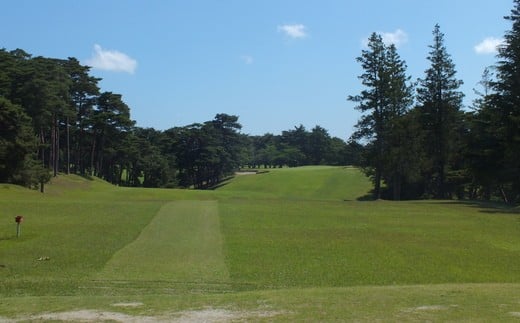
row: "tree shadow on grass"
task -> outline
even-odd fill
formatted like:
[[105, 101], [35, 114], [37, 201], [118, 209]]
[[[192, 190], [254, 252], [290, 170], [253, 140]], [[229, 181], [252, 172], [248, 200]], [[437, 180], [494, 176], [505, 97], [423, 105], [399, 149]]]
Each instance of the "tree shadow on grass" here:
[[90, 175], [86, 174], [80, 174], [79, 176], [87, 180], [92, 181], [94, 180], [94, 177]]
[[210, 190], [216, 190], [229, 184], [230, 181], [228, 180], [221, 182], [213, 186], [207, 188]]
[[501, 202], [470, 200], [431, 200], [432, 204], [451, 205], [462, 205], [470, 207], [479, 209], [479, 212], [483, 213], [494, 214], [509, 214], [520, 215], [520, 207], [516, 205], [509, 205]]
[[[425, 202], [437, 205], [463, 205], [469, 207], [478, 209], [478, 211], [482, 213], [495, 214], [505, 214], [520, 215], [520, 206], [506, 204], [502, 202], [496, 201], [489, 201], [467, 200], [439, 200], [432, 199], [428, 200], [401, 200], [404, 201], [427, 201]], [[368, 192], [368, 193], [355, 199], [358, 201], [367, 202], [371, 202], [378, 201], [374, 197], [373, 192]], [[352, 201], [347, 199], [346, 199], [343, 201]]]
[[205, 189], [209, 190], [215, 190], [225, 186], [229, 184], [234, 177], [235, 176], [228, 176], [219, 182], [214, 185], [210, 186]]
[[374, 197], [373, 193], [368, 193], [362, 196], [357, 197], [356, 200], [359, 201], [365, 202], [376, 201], [376, 199]]

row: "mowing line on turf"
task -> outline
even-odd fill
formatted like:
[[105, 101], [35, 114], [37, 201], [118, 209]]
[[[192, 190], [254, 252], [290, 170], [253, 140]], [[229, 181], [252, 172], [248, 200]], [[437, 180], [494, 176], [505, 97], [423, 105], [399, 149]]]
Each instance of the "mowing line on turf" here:
[[226, 283], [229, 279], [229, 273], [224, 261], [222, 250], [223, 241], [220, 230], [217, 201], [176, 201], [165, 204], [159, 211], [149, 225], [145, 227], [137, 239], [120, 250], [108, 261], [103, 270], [93, 278], [97, 280], [150, 281], [165, 281], [193, 283]]

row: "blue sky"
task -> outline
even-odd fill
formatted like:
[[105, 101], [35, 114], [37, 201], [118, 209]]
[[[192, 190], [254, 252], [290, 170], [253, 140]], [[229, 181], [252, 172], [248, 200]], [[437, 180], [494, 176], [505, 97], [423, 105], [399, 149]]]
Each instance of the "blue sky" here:
[[84, 64], [93, 66], [92, 74], [103, 79], [100, 84], [103, 91], [110, 91], [122, 94], [138, 126], [163, 129], [211, 120], [218, 112], [238, 115], [244, 133], [258, 135], [270, 132], [276, 134], [302, 124], [309, 130], [316, 125], [324, 127], [333, 136], [348, 139], [360, 115], [345, 97], [357, 94], [362, 89], [357, 76], [362, 72], [355, 58], [361, 54], [364, 40], [373, 32], [380, 32], [387, 41], [396, 43], [400, 55], [408, 64], [408, 73], [415, 79], [422, 76], [429, 64], [427, 60], [434, 25], [438, 22], [446, 38], [446, 46], [456, 66], [458, 78], [464, 80], [465, 104], [470, 104], [484, 68], [496, 62], [494, 48], [511, 25], [502, 18], [513, 8], [513, 0], [367, 0], [361, 1], [319, 0], [195, 0], [191, 1], [169, 0], [92, 0], [84, 1], [62, 0], [19, 0], [3, 2], [0, 23], [0, 46], [8, 50], [20, 48], [34, 55], [59, 58], [76, 57]]

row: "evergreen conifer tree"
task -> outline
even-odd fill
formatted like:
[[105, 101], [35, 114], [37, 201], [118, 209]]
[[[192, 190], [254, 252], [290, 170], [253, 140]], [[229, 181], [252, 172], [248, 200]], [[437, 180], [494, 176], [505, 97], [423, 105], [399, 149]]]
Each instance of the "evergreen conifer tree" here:
[[422, 166], [425, 178], [425, 193], [436, 198], [447, 198], [450, 194], [447, 183], [447, 173], [453, 169], [460, 140], [459, 131], [462, 120], [462, 114], [461, 110], [463, 94], [458, 89], [464, 82], [457, 80], [455, 66], [444, 44], [444, 35], [440, 30], [440, 26], [436, 25], [433, 32], [434, 39], [428, 58], [431, 64], [425, 72], [425, 78], [419, 80], [418, 94], [417, 99], [420, 106], [420, 120], [424, 134], [425, 161]]

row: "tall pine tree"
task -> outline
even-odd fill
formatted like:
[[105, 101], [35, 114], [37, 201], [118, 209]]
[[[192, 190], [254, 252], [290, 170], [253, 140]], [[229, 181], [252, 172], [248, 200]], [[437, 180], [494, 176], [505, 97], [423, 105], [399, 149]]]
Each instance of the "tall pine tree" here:
[[495, 171], [495, 177], [499, 179], [499, 189], [505, 202], [514, 202], [520, 199], [520, 75], [520, 0], [515, 0], [511, 14], [504, 19], [511, 21], [512, 27], [504, 36], [504, 45], [499, 48], [498, 61], [496, 67], [496, 82], [492, 83], [494, 92], [488, 99], [489, 104], [487, 113], [490, 113], [494, 131], [494, 140], [497, 144], [498, 155], [502, 157], [499, 162], [499, 166]]
[[456, 157], [460, 136], [459, 130], [462, 120], [462, 114], [461, 110], [463, 94], [458, 89], [464, 83], [457, 79], [455, 66], [444, 44], [444, 35], [440, 30], [440, 26], [436, 25], [433, 32], [433, 44], [429, 46], [431, 50], [428, 57], [431, 65], [425, 72], [425, 78], [419, 80], [418, 94], [417, 99], [420, 106], [421, 122], [425, 140], [423, 144], [426, 159], [423, 168], [425, 179], [425, 193], [436, 198], [447, 198], [451, 193], [446, 180], [448, 172], [452, 171]]
[[401, 199], [403, 184], [410, 181], [414, 169], [413, 165], [417, 155], [416, 153], [415, 146], [412, 142], [415, 138], [411, 134], [411, 126], [407, 114], [414, 100], [413, 87], [410, 83], [411, 77], [406, 74], [407, 66], [405, 62], [398, 55], [396, 46], [392, 44], [387, 49], [387, 63], [388, 91], [387, 95], [388, 101], [388, 105], [385, 115], [386, 124], [384, 127], [385, 146], [383, 160], [383, 177], [388, 187], [392, 192], [392, 199], [397, 200]]
[[[394, 135], [399, 124], [397, 120], [403, 116], [413, 100], [411, 87], [408, 83], [409, 79], [406, 75], [406, 64], [400, 58], [394, 45], [386, 46], [383, 41], [381, 35], [374, 33], [369, 37], [368, 49], [362, 51], [361, 56], [357, 58], [364, 71], [359, 77], [365, 89], [358, 95], [347, 97], [351, 101], [357, 103], [356, 109], [365, 113], [357, 123], [354, 138], [367, 140], [368, 154], [366, 167], [367, 173], [373, 176], [374, 186], [374, 198], [379, 199], [382, 195], [381, 186], [383, 179], [394, 182], [396, 191], [394, 197], [398, 199], [400, 195], [400, 187], [401, 175], [399, 171], [394, 171], [393, 165], [398, 164], [403, 154], [394, 148], [402, 145], [394, 141], [399, 138]], [[387, 171], [393, 174], [385, 173]]]

